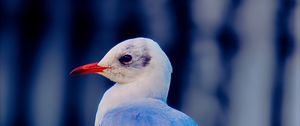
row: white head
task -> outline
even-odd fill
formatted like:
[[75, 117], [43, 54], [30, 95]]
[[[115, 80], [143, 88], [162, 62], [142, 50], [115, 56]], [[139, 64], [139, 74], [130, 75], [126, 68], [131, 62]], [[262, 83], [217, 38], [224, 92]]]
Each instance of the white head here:
[[133, 82], [138, 80], [144, 76], [149, 76], [155, 74], [166, 76], [171, 76], [172, 71], [172, 67], [168, 58], [156, 42], [150, 39], [146, 38], [136, 38], [132, 39], [129, 39], [122, 42], [113, 47], [101, 60], [99, 63], [95, 63], [82, 66], [75, 69], [71, 72], [72, 75], [92, 73], [97, 73], [104, 76], [113, 81], [119, 84], [124, 84]]
[[126, 40], [118, 44], [114, 47], [102, 58], [100, 62], [84, 65], [75, 69], [71, 73], [71, 75], [83, 74], [92, 73], [96, 73], [102, 75], [117, 83], [106, 91], [99, 105], [96, 117], [95, 126], [99, 126], [104, 115], [108, 111], [120, 105], [137, 101], [139, 99], [151, 98], [166, 101], [168, 93], [172, 71], [172, 67], [168, 58], [162, 50], [157, 43], [150, 39], [144, 38], [136, 38], [132, 39]]

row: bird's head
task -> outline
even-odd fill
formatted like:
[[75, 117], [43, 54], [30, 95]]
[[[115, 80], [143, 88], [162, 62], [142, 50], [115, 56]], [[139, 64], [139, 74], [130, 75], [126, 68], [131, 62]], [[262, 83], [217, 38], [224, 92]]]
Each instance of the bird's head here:
[[115, 82], [120, 84], [129, 83], [136, 80], [141, 76], [147, 76], [151, 74], [155, 74], [155, 72], [160, 72], [164, 74], [171, 74], [172, 70], [171, 64], [170, 64], [169, 60], [166, 55], [162, 50], [157, 43], [150, 39], [144, 38], [135, 38], [133, 39], [129, 39], [122, 42], [113, 47], [98, 63], [93, 63], [85, 65], [79, 67], [74, 69], [70, 74], [73, 75], [93, 73], [97, 73], [106, 77]]

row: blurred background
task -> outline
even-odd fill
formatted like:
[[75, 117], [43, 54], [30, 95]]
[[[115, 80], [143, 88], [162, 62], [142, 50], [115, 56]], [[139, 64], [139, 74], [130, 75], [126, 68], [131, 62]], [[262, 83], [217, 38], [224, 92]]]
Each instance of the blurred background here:
[[114, 83], [98, 75], [90, 75], [71, 77], [67, 74], [74, 68], [87, 63], [99, 61], [110, 48], [124, 40], [136, 37], [148, 37], [158, 42], [170, 58], [174, 70], [168, 100], [169, 105], [186, 113], [203, 126], [300, 126], [300, 0], [294, 0], [137, 0], [131, 0], [127, 1], [119, 0], [0, 0], [0, 126], [92, 126], [99, 102], [103, 94]]

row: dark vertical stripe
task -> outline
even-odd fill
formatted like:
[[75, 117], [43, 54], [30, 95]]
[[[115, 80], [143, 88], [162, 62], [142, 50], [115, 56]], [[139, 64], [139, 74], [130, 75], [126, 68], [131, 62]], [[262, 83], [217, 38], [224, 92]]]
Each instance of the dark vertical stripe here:
[[141, 6], [138, 0], [135, 0], [132, 2], [123, 3], [127, 6], [119, 6], [120, 17], [121, 17], [119, 22], [115, 25], [119, 26], [117, 28], [118, 32], [117, 37], [118, 42], [124, 41], [124, 40], [137, 37], [145, 36], [143, 26], [143, 21], [141, 17], [142, 17], [140, 11], [145, 11], [138, 7]]
[[226, 15], [223, 23], [216, 35], [217, 43], [219, 47], [220, 51], [219, 50], [220, 53], [223, 71], [223, 77], [218, 87], [217, 86], [216, 94], [215, 94], [223, 109], [224, 110], [228, 110], [230, 103], [230, 99], [228, 94], [230, 89], [230, 81], [232, 77], [232, 71], [233, 67], [232, 65], [232, 61], [238, 52], [239, 50], [239, 40], [238, 36], [234, 30], [232, 24], [233, 26], [232, 21], [235, 19], [234, 15], [240, 5], [241, 0], [231, 0], [228, 9], [225, 13]]
[[292, 0], [279, 0], [278, 5], [279, 6], [278, 13], [276, 20], [276, 52], [276, 69], [274, 79], [273, 91], [272, 96], [271, 119], [271, 122], [272, 126], [281, 126], [281, 121], [283, 95], [284, 75], [284, 70], [286, 66], [286, 61], [288, 56], [290, 56], [292, 52], [293, 42], [292, 36], [288, 28], [289, 21], [291, 14], [291, 10], [292, 10], [294, 6], [296, 1]]
[[43, 8], [43, 2], [33, 0], [26, 4], [30, 4], [23, 9], [20, 15], [20, 20], [18, 25], [20, 37], [20, 44], [19, 42], [20, 50], [19, 57], [17, 62], [18, 66], [17, 67], [18, 71], [16, 71], [18, 75], [17, 79], [16, 92], [15, 96], [16, 100], [16, 117], [13, 121], [14, 125], [28, 125], [29, 121], [28, 112], [29, 104], [28, 100], [29, 90], [31, 87], [31, 81], [32, 77], [31, 74], [31, 70], [34, 66], [33, 65], [33, 61], [35, 60], [38, 46], [41, 39], [44, 35], [44, 32], [47, 27], [47, 16]]
[[188, 69], [187, 64], [189, 61], [189, 55], [190, 45], [189, 47], [190, 41], [191, 16], [189, 13], [190, 13], [189, 4], [187, 4], [191, 1], [187, 1], [175, 0], [176, 1], [172, 1], [171, 8], [173, 11], [172, 15], [176, 16], [175, 17], [175, 26], [177, 26], [176, 31], [173, 33], [175, 37], [174, 36], [173, 43], [171, 48], [170, 46], [170, 50], [168, 53], [171, 55], [168, 55], [172, 63], [173, 68], [172, 78], [169, 92], [172, 92], [172, 95], [169, 95], [168, 100], [169, 105], [177, 109], [181, 107], [181, 103], [183, 96], [183, 92], [181, 90], [188, 85], [184, 81], [184, 79], [187, 74], [186, 73], [187, 67]]
[[[91, 40], [95, 31], [95, 17], [93, 17], [90, 6], [92, 5], [91, 1], [75, 0], [77, 1], [72, 1], [71, 11], [72, 17], [71, 15], [71, 20], [67, 21], [71, 24], [70, 32], [71, 30], [70, 37], [69, 49], [68, 62], [70, 70], [76, 66], [81, 65], [85, 63], [83, 60], [88, 56], [87, 54], [91, 47]], [[81, 109], [81, 105], [80, 101], [82, 85], [83, 78], [79, 77], [75, 78], [69, 78], [65, 88], [65, 94], [64, 109], [65, 113], [64, 118], [63, 125], [74, 126], [79, 126], [83, 124], [83, 120], [80, 116]]]

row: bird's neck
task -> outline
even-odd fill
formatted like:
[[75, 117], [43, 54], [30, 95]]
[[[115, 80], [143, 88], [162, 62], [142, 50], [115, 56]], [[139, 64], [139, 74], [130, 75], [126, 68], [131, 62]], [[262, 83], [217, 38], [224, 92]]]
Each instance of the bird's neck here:
[[130, 104], [136, 102], [140, 100], [149, 99], [157, 99], [166, 102], [170, 83], [171, 76], [169, 73], [163, 72], [162, 73], [148, 74], [147, 73], [147, 77], [141, 78], [133, 82], [128, 83], [124, 84], [119, 84], [117, 83], [105, 92], [101, 101], [98, 107], [98, 113], [97, 111], [96, 121], [95, 125], [99, 125], [105, 113], [115, 108], [123, 105]]

